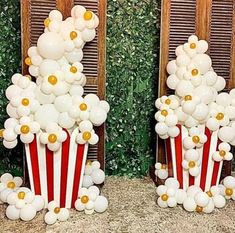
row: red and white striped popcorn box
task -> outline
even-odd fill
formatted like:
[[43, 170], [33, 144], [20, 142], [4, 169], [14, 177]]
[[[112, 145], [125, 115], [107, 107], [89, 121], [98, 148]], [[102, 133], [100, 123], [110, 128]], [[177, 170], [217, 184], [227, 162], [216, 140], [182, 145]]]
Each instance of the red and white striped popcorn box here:
[[67, 135], [67, 139], [63, 142], [61, 147], [58, 151], [54, 152], [49, 150], [46, 145], [41, 144], [39, 138], [40, 134], [35, 135], [34, 140], [29, 144], [25, 144], [26, 156], [27, 163], [30, 183], [31, 188], [34, 193], [38, 195], [42, 195], [47, 203], [53, 200], [57, 201], [61, 206], [59, 207], [74, 208], [74, 204], [78, 196], [78, 192], [82, 185], [83, 176], [87, 157], [88, 148], [88, 144], [84, 144], [84, 145], [76, 143], [76, 137], [78, 133], [78, 129], [76, 129], [70, 134], [66, 131]]
[[179, 130], [180, 128], [180, 133], [177, 137], [173, 138], [169, 138], [165, 140], [165, 144], [167, 157], [168, 169], [171, 170], [173, 177], [177, 179], [180, 184], [180, 188], [183, 188], [185, 190], [192, 185], [196, 185], [202, 188], [202, 190], [207, 191], [209, 190], [211, 186], [220, 184], [219, 183], [222, 169], [223, 161], [219, 162], [214, 161], [212, 157], [213, 153], [218, 149], [218, 145], [220, 142], [218, 138], [218, 131], [212, 132], [207, 128], [203, 125], [200, 125], [199, 128], [200, 132], [205, 133], [207, 137], [207, 141], [202, 147], [197, 149], [200, 155], [201, 164], [200, 167], [200, 172], [198, 176], [194, 177], [190, 175], [188, 171], [183, 169], [182, 164], [184, 157], [185, 149], [184, 151], [183, 142], [184, 138], [188, 136], [188, 131], [183, 125], [178, 125]]

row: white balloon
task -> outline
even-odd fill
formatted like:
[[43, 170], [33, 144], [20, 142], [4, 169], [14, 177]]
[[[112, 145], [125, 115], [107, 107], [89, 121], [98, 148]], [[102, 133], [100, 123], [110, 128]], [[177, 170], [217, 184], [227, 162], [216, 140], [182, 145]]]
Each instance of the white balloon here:
[[99, 161], [93, 161], [91, 165], [93, 170], [101, 169], [100, 168], [101, 166]]
[[94, 183], [97, 184], [102, 184], [104, 182], [105, 178], [105, 174], [103, 170], [99, 169], [95, 170], [94, 170], [91, 175], [91, 177]]
[[69, 129], [73, 127], [75, 123], [75, 120], [70, 117], [67, 112], [62, 112], [64, 113], [60, 113], [58, 120], [58, 124], [63, 128]]
[[192, 115], [196, 120], [200, 121], [205, 120], [208, 115], [209, 110], [208, 106], [204, 103], [201, 103], [197, 105], [195, 110]]
[[184, 200], [187, 198], [187, 194], [186, 194], [185, 190], [181, 189], [180, 189], [176, 190], [176, 192], [175, 197], [178, 204], [183, 204]]
[[63, 17], [60, 11], [56, 10], [52, 10], [51, 12], [50, 10], [49, 17], [51, 20], [62, 21]]
[[46, 224], [50, 225], [54, 224], [57, 220], [57, 215], [54, 213], [49, 211], [49, 212], [46, 213], [44, 217], [44, 220]]
[[162, 123], [157, 123], [155, 127], [155, 130], [157, 134], [162, 135], [166, 134], [168, 131], [168, 126], [164, 123], [160, 122]]
[[36, 211], [40, 211], [44, 208], [45, 204], [44, 198], [43, 197], [39, 195], [35, 195], [35, 197], [32, 203], [32, 204], [36, 210]]
[[65, 208], [61, 208], [60, 211], [60, 213], [58, 215], [58, 220], [60, 221], [64, 221], [68, 220], [69, 216], [70, 216], [69, 211], [69, 210]]
[[41, 88], [36, 88], [35, 92], [35, 96], [37, 100], [38, 100], [40, 104], [50, 104], [54, 102], [55, 96], [56, 95], [52, 94], [48, 95], [43, 93], [40, 89]]
[[203, 103], [208, 104], [212, 102], [215, 98], [213, 90], [211, 87], [203, 85], [202, 85], [198, 86], [198, 87], [194, 89], [193, 94], [193, 95], [198, 96]]
[[6, 128], [3, 132], [3, 138], [7, 141], [12, 141], [16, 140], [17, 136], [17, 135], [14, 130], [13, 128]]
[[18, 209], [14, 206], [16, 205], [9, 205], [6, 209], [6, 214], [7, 218], [9, 218], [11, 220], [15, 220], [19, 219], [20, 215], [20, 209]]
[[213, 198], [214, 203], [216, 208], [223, 208], [225, 206], [226, 202], [225, 198], [221, 195], [215, 195]]
[[218, 134], [219, 139], [224, 142], [229, 142], [233, 140], [235, 136], [234, 130], [231, 127], [225, 126], [221, 128], [220, 127]]
[[218, 91], [220, 91], [224, 89], [226, 85], [226, 82], [224, 78], [220, 76], [218, 76], [217, 79], [216, 83], [214, 84], [214, 88]]
[[70, 96], [71, 95], [66, 94], [68, 95], [62, 95], [55, 98], [54, 104], [57, 110], [57, 111], [61, 112], [65, 112], [69, 111], [69, 110], [72, 106], [72, 100]]
[[107, 117], [107, 114], [105, 110], [99, 107], [94, 107], [90, 110], [90, 114], [89, 118], [92, 123], [96, 126], [98, 126], [102, 125], [105, 121]]
[[209, 71], [204, 75], [203, 79], [205, 79], [207, 84], [207, 85], [212, 86], [216, 83], [217, 79], [217, 74], [213, 71]]
[[67, 60], [71, 63], [79, 62], [81, 61], [83, 57], [83, 53], [82, 49], [75, 49], [71, 52], [69, 52], [65, 53], [65, 56]]
[[88, 188], [89, 187], [93, 185], [94, 184], [92, 179], [91, 176], [87, 175], [84, 175], [83, 178], [82, 187]]
[[8, 118], [4, 123], [4, 127], [5, 129], [10, 128], [15, 128], [15, 127], [18, 123], [18, 121], [14, 118]]
[[54, 73], [59, 70], [60, 70], [60, 66], [59, 66], [58, 62], [57, 62], [53, 60], [48, 59], [44, 59], [40, 65], [39, 70], [41, 76], [43, 77]]
[[173, 60], [169, 62], [168, 63], [166, 68], [168, 73], [170, 74], [174, 74], [175, 73], [177, 69], [176, 60]]
[[22, 89], [19, 87], [15, 85], [11, 85], [6, 89], [5, 94], [8, 100], [11, 100], [13, 98], [21, 95]]
[[96, 212], [101, 213], [105, 212], [107, 210], [108, 206], [108, 202], [107, 198], [106, 198], [103, 196], [98, 196], [94, 204], [94, 208]]
[[107, 101], [103, 100], [101, 100], [99, 104], [100, 107], [106, 111], [107, 114], [110, 110], [110, 106]]
[[172, 188], [176, 190], [177, 189], [179, 189], [179, 185], [180, 187], [178, 180], [174, 179], [176, 178], [171, 177], [169, 178], [165, 181], [165, 185], [169, 188]]
[[197, 67], [200, 71], [201, 74], [204, 74], [210, 70], [212, 63], [211, 58], [206, 54], [198, 54], [196, 55], [195, 55], [192, 61], [193, 61], [193, 62]]
[[38, 110], [35, 113], [35, 121], [39, 123], [42, 129], [45, 129], [48, 123], [50, 122], [54, 122], [58, 123], [59, 113], [56, 109], [54, 105], [52, 104], [45, 104], [41, 106], [40, 106]]
[[223, 183], [225, 187], [228, 187], [234, 189], [235, 187], [235, 178], [231, 176], [228, 176], [224, 178]]
[[82, 39], [86, 42], [89, 42], [93, 40], [94, 39], [96, 34], [95, 29], [89, 29], [85, 28], [82, 32], [81, 37], [82, 35]]
[[176, 126], [174, 127], [169, 127], [168, 132], [169, 136], [172, 137], [177, 137], [179, 135], [180, 131], [178, 127]]
[[31, 204], [27, 204], [21, 209], [20, 214], [20, 218], [24, 221], [31, 221], [36, 215], [36, 209]]
[[175, 90], [180, 80], [178, 78], [175, 74], [171, 74], [173, 75], [168, 76], [167, 81], [166, 79], [167, 86], [171, 89]]
[[84, 97], [84, 101], [93, 107], [94, 106], [98, 106], [100, 102], [99, 97], [97, 95], [93, 94], [89, 94]]
[[193, 212], [196, 208], [196, 204], [193, 198], [192, 197], [188, 197], [184, 200], [183, 205], [184, 209], [189, 212]]
[[83, 90], [82, 86], [78, 85], [72, 85], [69, 91], [70, 95], [72, 96], [76, 95], [81, 96], [84, 94], [84, 88]]
[[45, 32], [47, 33], [43, 33], [39, 38], [37, 42], [37, 46], [39, 54], [43, 57], [46, 58], [55, 60], [59, 59], [63, 56], [64, 52], [64, 42], [61, 36], [58, 34], [54, 32]]
[[206, 193], [202, 192], [198, 192], [195, 196], [194, 198], [197, 205], [201, 206], [202, 207], [208, 206], [207, 205], [209, 202], [209, 197]]
[[227, 93], [223, 92], [223, 93], [218, 94], [216, 98], [216, 102], [217, 104], [225, 107], [230, 105], [232, 101], [232, 100], [231, 96]]
[[13, 141], [9, 141], [3, 140], [3, 143], [4, 147], [9, 148], [7, 149], [11, 149], [15, 147], [16, 147], [17, 143], [18, 143], [17, 139]]
[[185, 96], [193, 92], [194, 88], [194, 87], [190, 81], [188, 80], [181, 80], [178, 84], [176, 88], [176, 93], [181, 97]]

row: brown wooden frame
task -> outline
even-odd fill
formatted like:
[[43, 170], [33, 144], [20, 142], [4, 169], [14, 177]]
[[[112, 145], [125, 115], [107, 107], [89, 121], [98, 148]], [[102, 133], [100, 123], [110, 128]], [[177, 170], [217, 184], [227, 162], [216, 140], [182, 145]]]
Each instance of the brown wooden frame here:
[[[218, 17], [219, 16], [212, 12], [219, 7], [219, 4], [227, 4], [227, 9], [230, 9], [230, 16], [232, 16], [231, 22], [226, 22], [226, 13], [223, 17], [224, 21], [221, 22], [222, 26], [229, 23], [232, 24], [231, 31], [231, 41], [230, 62], [229, 67], [230, 65], [230, 72], [226, 78], [225, 76], [227, 82], [226, 89], [230, 89], [235, 87], [235, 66], [234, 68], [235, 60], [235, 4], [234, 0], [226, 0], [224, 1], [214, 0], [162, 0], [161, 13], [162, 11], [161, 20], [161, 29], [160, 52], [160, 62], [159, 77], [158, 96], [161, 96], [170, 92], [166, 84], [167, 75], [166, 68], [168, 61], [172, 59], [172, 51], [169, 50], [170, 44], [170, 30], [174, 32], [174, 23], [170, 20], [172, 3], [173, 2], [175, 3], [174, 10], [174, 16], [178, 17], [178, 19], [182, 18], [182, 13], [185, 7], [186, 15], [190, 7], [195, 7], [195, 19], [193, 19], [193, 13], [192, 15], [192, 19], [195, 23], [195, 29], [187, 29], [187, 23], [185, 20], [185, 24], [177, 25], [186, 31], [184, 35], [181, 35], [180, 39], [182, 39], [182, 36], [185, 41], [190, 34], [195, 33], [200, 39], [204, 39], [208, 41], [210, 46], [210, 42], [212, 34], [219, 32], [212, 28], [212, 16]], [[166, 161], [165, 152], [164, 141], [157, 136], [156, 160], [165, 163]], [[225, 161], [223, 168], [222, 177], [226, 176], [231, 174], [231, 162]], [[216, 58], [213, 51], [213, 47], [210, 47], [209, 48], [209, 53], [212, 57], [212, 61]], [[215, 70], [219, 75], [223, 74], [223, 69], [222, 71], [213, 66]], [[223, 45], [220, 50], [219, 53], [223, 54]], [[156, 181], [155, 175], [153, 175], [154, 181]], [[177, 10], [179, 11], [177, 14]]]
[[[106, 4], [107, 6], [106, 0], [21, 0], [21, 31], [22, 63], [22, 72], [24, 75], [28, 74], [27, 66], [24, 64], [24, 60], [27, 56], [27, 52], [28, 48], [32, 45], [32, 41], [34, 36], [31, 30], [31, 24], [30, 20], [32, 16], [31, 13], [31, 7], [32, 3], [41, 5], [43, 4], [45, 9], [44, 9], [43, 13], [49, 13], [50, 10], [56, 9], [60, 10], [65, 18], [69, 16], [72, 7], [76, 4], [81, 4], [89, 9], [90, 4], [91, 5], [97, 4], [97, 11], [99, 18], [99, 25], [97, 31], [97, 49], [97, 57], [96, 61], [97, 69], [97, 75], [91, 76], [87, 75], [87, 83], [85, 87], [85, 93], [87, 88], [91, 88], [87, 92], [91, 89], [95, 93], [101, 98], [99, 99], [105, 99], [105, 92], [106, 72], [105, 70], [106, 64], [105, 65], [106, 58]], [[96, 130], [99, 136], [99, 142], [97, 147], [93, 147], [93, 151], [91, 152], [88, 151], [88, 160], [89, 158], [89, 153], [91, 153], [91, 159], [97, 159], [101, 164], [101, 168], [104, 169], [105, 167], [105, 126], [103, 125]], [[83, 60], [86, 60], [85, 53], [88, 53], [88, 56], [95, 56], [93, 50], [90, 49], [89, 46], [85, 45], [84, 58]], [[40, 25], [36, 26], [41, 30], [43, 26], [43, 20]], [[54, 6], [51, 9], [50, 5]]]

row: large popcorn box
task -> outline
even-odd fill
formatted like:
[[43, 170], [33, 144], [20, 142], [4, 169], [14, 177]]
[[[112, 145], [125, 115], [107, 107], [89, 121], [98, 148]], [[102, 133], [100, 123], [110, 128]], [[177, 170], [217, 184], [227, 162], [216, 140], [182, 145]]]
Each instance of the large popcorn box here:
[[61, 147], [58, 151], [54, 152], [50, 151], [47, 146], [40, 143], [39, 138], [39, 134], [35, 136], [33, 141], [29, 144], [25, 144], [26, 157], [29, 176], [30, 185], [32, 190], [35, 194], [42, 195], [47, 203], [53, 200], [57, 201], [59, 203], [60, 207], [73, 208], [78, 196], [78, 192], [81, 187], [83, 178], [88, 149], [88, 144], [81, 145], [76, 143], [75, 140], [78, 133], [76, 128], [71, 135], [66, 131], [67, 135], [67, 139], [63, 142]]
[[222, 169], [223, 161], [219, 162], [214, 161], [212, 157], [213, 153], [217, 150], [218, 145], [220, 142], [218, 138], [218, 131], [212, 132], [204, 126], [199, 126], [200, 132], [204, 132], [207, 137], [207, 141], [202, 147], [197, 149], [200, 155], [201, 164], [200, 167], [200, 172], [198, 176], [194, 177], [189, 174], [189, 172], [182, 167], [182, 163], [184, 156], [185, 151], [183, 145], [183, 141], [186, 136], [188, 136], [188, 132], [186, 128], [182, 125], [178, 125], [179, 130], [180, 128], [180, 133], [177, 137], [173, 138], [169, 138], [165, 140], [166, 154], [169, 172], [172, 176], [178, 180], [180, 184], [180, 188], [182, 188], [185, 190], [192, 185], [196, 185], [202, 188], [202, 190], [207, 191], [209, 190], [211, 186], [220, 184], [219, 183]]

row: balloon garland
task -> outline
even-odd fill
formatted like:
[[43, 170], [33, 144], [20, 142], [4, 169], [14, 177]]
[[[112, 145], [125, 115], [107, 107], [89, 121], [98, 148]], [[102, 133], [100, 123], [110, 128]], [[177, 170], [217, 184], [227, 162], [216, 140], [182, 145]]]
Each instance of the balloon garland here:
[[[169, 62], [166, 68], [169, 75], [166, 82], [170, 89], [174, 90], [175, 94], [160, 97], [156, 100], [155, 105], [158, 109], [155, 115], [156, 123], [155, 130], [161, 139], [176, 138], [180, 133], [179, 125], [183, 126], [187, 132], [187, 136], [182, 139], [182, 145], [184, 152], [181, 166], [191, 177], [197, 177], [201, 169], [201, 156], [200, 151], [208, 139], [205, 132], [201, 132], [200, 127], [207, 127], [212, 133], [218, 130], [218, 137], [219, 141], [217, 149], [212, 155], [213, 162], [220, 162], [224, 160], [232, 160], [231, 145], [235, 145], [235, 88], [228, 93], [224, 92], [219, 92], [224, 89], [226, 84], [225, 79], [217, 75], [213, 69], [211, 58], [206, 53], [209, 44], [204, 40], [199, 40], [195, 34], [189, 37], [187, 42], [177, 47], [175, 51], [176, 59]], [[190, 186], [185, 190], [179, 188], [179, 183], [176, 179], [172, 178], [167, 179], [168, 173], [167, 165], [156, 163], [155, 168], [155, 174], [158, 178], [166, 180], [164, 185], [160, 185], [157, 189], [157, 193], [159, 197], [157, 202], [160, 207], [174, 207], [178, 204], [183, 204], [184, 209], [190, 212], [193, 211], [211, 213], [216, 208], [220, 208], [224, 207], [227, 199], [235, 199], [235, 195], [234, 191], [235, 185], [235, 178], [230, 176], [226, 177], [220, 185], [211, 187], [209, 191], [203, 192], [201, 188], [195, 185]]]
[[[54, 152], [58, 151], [67, 137], [66, 129], [70, 134], [75, 128], [79, 132], [76, 138], [76, 143], [81, 144], [89, 144], [94, 145], [100, 140], [93, 127], [102, 125], [105, 121], [110, 108], [108, 103], [104, 100], [100, 100], [98, 96], [94, 94], [88, 94], [84, 96], [84, 90], [83, 88], [86, 83], [86, 77], [83, 72], [83, 48], [86, 43], [94, 40], [96, 33], [96, 29], [99, 23], [99, 19], [93, 12], [88, 10], [84, 6], [77, 5], [72, 8], [71, 12], [71, 16], [64, 20], [60, 11], [56, 10], [52, 10], [44, 22], [44, 33], [38, 38], [37, 46], [33, 46], [28, 49], [28, 56], [25, 60], [30, 75], [14, 74], [11, 79], [13, 83], [6, 90], [6, 96], [9, 101], [6, 109], [9, 117], [4, 124], [4, 129], [1, 130], [1, 137], [3, 137], [3, 145], [8, 149], [14, 148], [17, 144], [19, 139], [24, 143], [29, 144], [34, 140], [35, 134], [39, 135], [40, 143], [46, 145], [48, 149]], [[13, 178], [11, 174], [7, 173], [1, 176], [0, 181], [0, 198], [1, 202], [7, 203], [6, 216], [12, 220], [21, 219], [25, 221], [30, 221], [35, 217], [37, 212], [46, 207], [50, 210], [45, 216], [45, 222], [48, 224], [53, 224], [57, 221], [66, 221], [69, 217], [69, 210], [65, 208], [60, 208], [57, 202], [52, 201], [47, 205], [44, 201], [43, 197], [33, 194], [28, 188], [20, 187], [22, 184], [22, 179], [18, 177]], [[84, 209], [86, 214], [91, 214], [95, 211], [102, 214], [108, 207], [108, 202], [105, 197], [100, 195], [99, 188], [92, 185], [104, 183], [105, 175], [100, 168], [100, 163], [96, 161], [93, 162], [87, 161], [83, 183], [83, 187], [79, 193], [76, 203], [76, 209], [80, 211]], [[35, 78], [36, 82], [32, 81], [31, 75]]]

